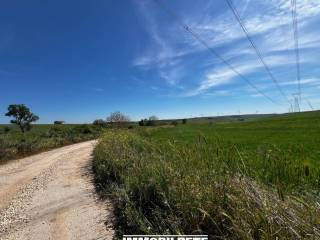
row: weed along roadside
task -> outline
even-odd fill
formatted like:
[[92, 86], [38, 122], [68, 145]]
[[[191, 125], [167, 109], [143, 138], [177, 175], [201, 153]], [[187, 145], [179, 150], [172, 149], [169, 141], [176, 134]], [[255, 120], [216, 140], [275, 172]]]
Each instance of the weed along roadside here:
[[6, 117], [11, 117], [10, 124], [0, 125], [0, 164], [2, 164], [9, 160], [21, 158], [27, 156], [55, 148], [80, 142], [96, 139], [108, 128], [114, 127], [114, 122], [123, 127], [127, 125], [129, 118], [123, 115], [119, 112], [116, 112], [110, 115], [108, 124], [103, 120], [96, 120], [91, 124], [65, 124], [65, 121], [59, 120], [54, 121], [54, 124], [31, 124], [41, 119], [36, 114], [32, 113], [30, 109], [25, 104], [10, 104], [7, 109]]
[[2, 1], [0, 9], [0, 82], [0, 240], [67, 239], [162, 240], [320, 240], [320, 27], [320, 0], [200, 0], [163, 0], [83, 1], [30, 1]]
[[[208, 234], [210, 239], [277, 239], [320, 238], [319, 226], [318, 185], [320, 170], [311, 159], [312, 170], [307, 167], [304, 158], [313, 159], [318, 141], [315, 134], [319, 129], [318, 123], [312, 123], [309, 114], [301, 114], [293, 127], [291, 120], [298, 116], [273, 118], [245, 123], [228, 123], [218, 126], [207, 124], [183, 125], [173, 128], [152, 128], [133, 131], [122, 130], [107, 132], [102, 138], [94, 151], [93, 167], [97, 184], [100, 188], [102, 195], [112, 196], [115, 208], [117, 234], [119, 238], [124, 234]], [[297, 132], [307, 131], [309, 140], [304, 141], [304, 148], [299, 149], [291, 142], [305, 136], [300, 134], [292, 135], [288, 129], [295, 127]], [[281, 128], [282, 132], [276, 135], [269, 134]]]
[[102, 130], [91, 125], [75, 125], [67, 124], [65, 125], [34, 125], [32, 129], [25, 133], [21, 133], [16, 127], [10, 126], [0, 127], [0, 144], [0, 164], [8, 161], [9, 160], [16, 159], [59, 147], [90, 140], [98, 138]]

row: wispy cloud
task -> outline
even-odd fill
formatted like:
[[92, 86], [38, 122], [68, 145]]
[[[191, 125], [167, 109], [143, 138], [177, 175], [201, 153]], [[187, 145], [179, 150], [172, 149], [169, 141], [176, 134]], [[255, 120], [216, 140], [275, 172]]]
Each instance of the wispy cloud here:
[[233, 91], [223, 90], [214, 90], [216, 91], [208, 92], [204, 94], [203, 95], [207, 97], [224, 97], [233, 95], [232, 92]]
[[183, 66], [167, 67], [167, 66], [165, 67], [160, 67], [159, 70], [160, 77], [165, 80], [166, 80], [166, 82], [173, 86], [177, 84], [185, 75], [186, 72]]
[[105, 90], [102, 88], [92, 88], [93, 91], [99, 92], [103, 92]]
[[[180, 96], [194, 96], [206, 93], [209, 89], [224, 86], [229, 86], [241, 80], [234, 72], [214, 58], [201, 43], [186, 33], [165, 13], [152, 1], [139, 1], [136, 6], [144, 19], [146, 28], [152, 40], [151, 44], [145, 47], [144, 52], [136, 57], [133, 61], [133, 65], [140, 68], [146, 68], [156, 69], [160, 78], [164, 79], [170, 86], [176, 86], [184, 83], [183, 93], [176, 93]], [[282, 86], [294, 86], [293, 79], [295, 64], [292, 22], [290, 1], [285, 0], [257, 1], [244, 0], [242, 1], [233, 1], [240, 14], [247, 29], [261, 51], [265, 61], [276, 76], [281, 76], [279, 83]], [[253, 79], [258, 86], [264, 85], [265, 89], [276, 87], [269, 78], [269, 84], [265, 83], [268, 76], [247, 41], [244, 34], [224, 1], [214, 2], [209, 2], [199, 7], [192, 12], [189, 8], [187, 14], [183, 14], [186, 9], [172, 10], [181, 16], [182, 21], [191, 27], [209, 46], [217, 51], [233, 65], [242, 75], [257, 73], [261, 79]], [[318, 58], [304, 52], [303, 49], [320, 49], [320, 30], [314, 27], [320, 20], [320, 2], [316, 0], [301, 0], [296, 3], [299, 23], [299, 45], [301, 49], [301, 64], [315, 64]], [[196, 56], [203, 55], [202, 60], [197, 63], [197, 67], [190, 65], [190, 60]], [[198, 76], [203, 76], [193, 80], [192, 84], [187, 85], [185, 76], [194, 76], [196, 70]], [[286, 69], [291, 75], [284, 78], [279, 69]], [[311, 84], [310, 78], [302, 80], [300, 84]], [[215, 10], [217, 4], [222, 9], [218, 14]], [[163, 19], [170, 22], [170, 24], [164, 24]], [[168, 1], [169, 7], [173, 7]]]
[[145, 49], [145, 53], [143, 55], [139, 56], [135, 59], [134, 58], [133, 64], [137, 66], [143, 66], [153, 64], [164, 64], [163, 61], [168, 61], [175, 56], [174, 52], [167, 39], [161, 35], [161, 31], [157, 22], [155, 18], [155, 10], [151, 1], [147, 1], [141, 0], [143, 1], [136, 1], [137, 10], [142, 17], [144, 21], [146, 30], [149, 34], [150, 38], [153, 40], [149, 48]]
[[[236, 78], [238, 76], [236, 72], [226, 66], [222, 66], [214, 69], [206, 73], [204, 79], [202, 80], [197, 88], [192, 90], [185, 93], [185, 96], [195, 96], [201, 94], [205, 92], [210, 88], [228, 84], [232, 83], [236, 79], [243, 82], [245, 80]], [[237, 69], [237, 73], [238, 72], [245, 76], [250, 73], [260, 72], [262, 68], [261, 64], [254, 59], [250, 59], [248, 60], [238, 60], [233, 62], [233, 66]], [[264, 59], [268, 62], [270, 67], [278, 67], [284, 65], [295, 64], [294, 59], [287, 57], [289, 56], [273, 55], [275, 56], [269, 56]], [[259, 88], [264, 88], [262, 89], [270, 88], [273, 84], [272, 80], [267, 79], [268, 84], [264, 82], [264, 86], [258, 83]], [[289, 81], [291, 82], [282, 83], [282, 85], [290, 85], [294, 81]], [[301, 81], [302, 84], [307, 82]], [[251, 80], [247, 78], [249, 81]], [[311, 79], [308, 80], [311, 81]]]
[[[316, 78], [306, 78], [308, 79], [304, 79], [300, 80], [300, 83], [304, 85], [314, 85], [318, 86], [319, 85], [320, 87], [320, 79]], [[292, 80], [294, 81], [290, 81], [282, 82], [281, 85], [286, 86], [293, 85], [297, 85], [297, 80]]]

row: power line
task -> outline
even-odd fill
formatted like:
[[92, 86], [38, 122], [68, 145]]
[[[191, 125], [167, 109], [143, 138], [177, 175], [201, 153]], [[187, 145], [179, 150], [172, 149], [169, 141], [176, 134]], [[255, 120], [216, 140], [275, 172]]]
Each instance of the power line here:
[[311, 103], [308, 99], [305, 99], [309, 106], [312, 111], [314, 110], [314, 109]]
[[221, 56], [213, 49], [201, 38], [200, 38], [198, 34], [193, 31], [189, 26], [183, 23], [180, 19], [178, 15], [177, 15], [160, 1], [158, 0], [154, 0], [157, 4], [165, 10], [169, 15], [175, 19], [180, 26], [188, 32], [197, 40], [204, 46], [214, 55], [221, 61], [226, 65], [237, 75], [247, 82], [250, 86], [267, 99], [273, 103], [277, 105], [283, 106], [283, 105], [275, 101], [270, 97], [260, 90], [248, 79], [237, 70], [226, 60]]
[[290, 105], [291, 103], [290, 101], [284, 92], [281, 88], [277, 80], [272, 73], [270, 69], [264, 60], [262, 55], [261, 53], [255, 44], [253, 40], [250, 36], [247, 29], [246, 28], [242, 21], [240, 16], [238, 12], [234, 6], [231, 0], [225, 0], [232, 11], [236, 19], [237, 20], [246, 36], [252, 47], [255, 51], [258, 57], [272, 80], [283, 97], [287, 100]]
[[297, 78], [298, 92], [300, 100], [301, 102], [301, 81], [300, 62], [300, 58], [299, 45], [298, 24], [296, 8], [296, 0], [291, 0], [291, 7], [293, 31], [294, 42], [295, 48], [296, 64]]

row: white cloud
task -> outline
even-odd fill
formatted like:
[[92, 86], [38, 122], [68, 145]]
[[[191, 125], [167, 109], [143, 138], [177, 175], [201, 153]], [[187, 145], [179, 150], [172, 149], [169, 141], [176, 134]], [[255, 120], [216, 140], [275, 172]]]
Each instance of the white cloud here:
[[256, 94], [251, 94], [248, 96], [255, 98], [259, 98], [264, 96], [258, 93]]
[[[257, 5], [255, 11], [251, 11], [251, 15], [243, 16], [242, 20], [251, 37], [264, 34], [263, 41], [256, 44], [262, 49], [268, 49], [268, 52], [276, 50], [284, 50], [293, 49], [293, 38], [292, 21], [290, 1], [280, 1], [276, 1], [266, 2], [262, 1], [250, 2], [254, 5]], [[195, 24], [189, 23], [201, 37], [207, 41], [210, 46], [215, 47], [240, 40], [241, 39], [245, 39], [245, 35], [241, 30], [240, 26], [232, 14], [231, 10], [227, 9], [225, 13], [216, 17], [208, 18], [200, 24]], [[299, 30], [302, 30], [307, 24], [313, 20], [312, 18], [320, 13], [320, 1], [309, 1], [300, 1], [297, 5], [297, 9], [299, 24]], [[300, 39], [300, 47], [304, 48], [305, 47], [319, 46], [319, 34], [311, 33], [307, 34], [301, 34]], [[244, 2], [240, 1], [236, 8], [240, 9]], [[200, 45], [200, 43], [194, 40], [193, 45]], [[260, 9], [268, 9], [264, 13]]]
[[[162, 60], [167, 60], [171, 58], [180, 57], [195, 52], [205, 50], [204, 46], [186, 32], [186, 36], [167, 38], [169, 32], [174, 32], [170, 27], [160, 28], [155, 17], [155, 6], [144, 1], [140, 1], [138, 4], [140, 11], [145, 19], [146, 27], [151, 37], [159, 47], [153, 51], [147, 51], [147, 55], [140, 56], [133, 62], [138, 65], [156, 63]], [[220, 45], [236, 41], [240, 39], [245, 39], [245, 36], [229, 8], [225, 8], [225, 12], [217, 16], [212, 16], [208, 14], [204, 17], [200, 15], [192, 16], [182, 19], [184, 23], [191, 27], [194, 31], [212, 47], [216, 47]], [[255, 2], [256, 7], [261, 7], [260, 9], [255, 9], [254, 13], [243, 17], [243, 21], [251, 36], [268, 33], [271, 34], [283, 26], [288, 26], [290, 30], [286, 34], [292, 43], [293, 34], [291, 27], [292, 21], [290, 3], [289, 1], [278, 1], [267, 1], [269, 2], [259, 1]], [[320, 13], [320, 2], [316, 0], [305, 0], [297, 2], [297, 9], [300, 27], [304, 26], [312, 17]], [[279, 45], [279, 43], [289, 39], [283, 37], [283, 32], [278, 31], [278, 41], [274, 42], [270, 40], [269, 45]], [[310, 39], [314, 39], [314, 34], [311, 34], [310, 37], [301, 36], [301, 48], [305, 43], [308, 44]], [[240, 1], [236, 7], [241, 10], [241, 6], [245, 5], [245, 9], [254, 1]], [[172, 20], [175, 31], [181, 32], [181, 27]], [[186, 45], [178, 51], [175, 46], [178, 42]], [[267, 7], [268, 11], [262, 12], [263, 7]], [[289, 45], [287, 40], [286, 47]], [[157, 11], [163, 11], [161, 8]], [[197, 20], [201, 18], [200, 22]]]
[[102, 88], [92, 88], [93, 91], [99, 92], [103, 92], [105, 90]]
[[215, 90], [215, 91], [203, 94], [205, 96], [211, 97], [210, 96], [216, 97], [220, 97], [231, 96], [232, 95], [232, 91], [224, 90]]
[[182, 66], [178, 66], [174, 67], [160, 67], [158, 68], [160, 77], [165, 80], [168, 84], [172, 86], [180, 87], [182, 86], [178, 86], [178, 82], [179, 84], [180, 82], [186, 74], [185, 68]]
[[[193, 96], [201, 94], [210, 88], [232, 83], [234, 79], [238, 76], [237, 73], [232, 70], [226, 66], [223, 66], [218, 69], [214, 69], [210, 71], [205, 75], [205, 79], [201, 81], [199, 87], [186, 93], [186, 96]], [[232, 64], [238, 72], [244, 76], [247, 74], [257, 72], [261, 70], [262, 68], [261, 64], [254, 58], [246, 61], [241, 59], [236, 61], [232, 62]], [[264, 59], [268, 62], [271, 67], [275, 66], [279, 67], [281, 65], [294, 64], [293, 59], [286, 56], [269, 56]], [[268, 79], [269, 83], [264, 86], [264, 88], [268, 88], [274, 84], [272, 80]], [[263, 87], [260, 83], [259, 88]], [[244, 81], [242, 78], [240, 81]]]
[[[305, 85], [319, 85], [320, 83], [320, 79], [316, 78], [306, 78], [308, 79], [304, 79], [300, 80], [300, 84]], [[290, 81], [282, 82], [281, 85], [286, 86], [293, 85], [297, 85], [297, 80], [292, 80], [294, 81]]]
[[[191, 69], [184, 66], [190, 54], [200, 53], [207, 50], [202, 44], [180, 28], [168, 14], [168, 18], [172, 24], [161, 24], [156, 13], [162, 12], [161, 16], [166, 16], [162, 9], [146, 1], [140, 1], [136, 3], [140, 12], [143, 17], [146, 28], [153, 42], [150, 46], [146, 46], [145, 51], [134, 59], [133, 64], [138, 67], [145, 68], [155, 68], [163, 79], [172, 86], [179, 84]], [[253, 37], [265, 60], [273, 73], [280, 67], [285, 68], [291, 68], [294, 73], [295, 58], [293, 52], [294, 46], [290, 0], [254, 1], [246, 0], [237, 2], [233, 0], [249, 33]], [[198, 10], [193, 14], [183, 14], [177, 10], [177, 14], [182, 16], [182, 21], [188, 25], [212, 48], [224, 47], [221, 56], [228, 59], [232, 58], [231, 64], [244, 75], [255, 72], [266, 73], [246, 39], [245, 36], [230, 9], [226, 8], [221, 13], [212, 15], [211, 10], [217, 3], [209, 2], [206, 9], [200, 15]], [[198, 86], [184, 90], [183, 96], [195, 96], [206, 92], [211, 88], [234, 83], [237, 75], [227, 67], [215, 64], [217, 59], [213, 57], [205, 58], [196, 64], [203, 66], [203, 78], [198, 80]], [[297, 0], [297, 13], [299, 21], [299, 30], [300, 34], [299, 43], [300, 48], [320, 48], [320, 31], [309, 26], [320, 14], [320, 0]], [[301, 63], [316, 63], [317, 59], [301, 52]], [[261, 84], [257, 79], [257, 86], [267, 89], [274, 86], [270, 78], [268, 83]], [[294, 86], [293, 81], [286, 81], [282, 79], [278, 82], [282, 86]], [[302, 79], [301, 84], [311, 84], [310, 79]], [[291, 50], [290, 54], [280, 52]]]
[[166, 39], [161, 36], [159, 28], [155, 18], [153, 16], [154, 12], [152, 10], [150, 2], [144, 1], [136, 1], [136, 6], [138, 7], [138, 11], [141, 15], [143, 19], [145, 24], [145, 28], [153, 41], [151, 48], [147, 50], [145, 54], [136, 58], [133, 63], [133, 64], [138, 66], [143, 65], [148, 65], [153, 63], [157, 63], [163, 59], [168, 59], [172, 57], [172, 51], [169, 44], [166, 43]]
[[[230, 69], [225, 66], [218, 69], [214, 69], [210, 71], [206, 74], [204, 78], [196, 89], [185, 92], [185, 96], [195, 96], [201, 94], [205, 92], [210, 88], [224, 85], [232, 83], [235, 78], [237, 75], [237, 73]], [[241, 74], [245, 74], [253, 71], [258, 67], [260, 67], [255, 63], [250, 63], [252, 64], [247, 63], [237, 67], [237, 72], [238, 70]]]

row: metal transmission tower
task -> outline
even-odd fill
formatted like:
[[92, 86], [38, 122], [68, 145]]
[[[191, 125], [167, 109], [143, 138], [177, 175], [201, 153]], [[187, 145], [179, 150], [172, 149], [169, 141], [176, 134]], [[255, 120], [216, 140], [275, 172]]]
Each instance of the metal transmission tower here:
[[290, 105], [291, 104], [290, 101], [285, 93], [282, 89], [276, 78], [274, 76], [269, 67], [265, 61], [259, 49], [255, 43], [253, 39], [250, 35], [235, 6], [233, 5], [232, 0], [226, 0], [227, 4], [231, 10], [239, 24], [246, 36], [246, 37], [254, 50], [261, 63], [264, 67], [268, 74], [271, 79], [281, 94], [287, 101]]
[[296, 93], [292, 94], [294, 98], [294, 112], [300, 112], [300, 95], [301, 97], [300, 93]]
[[291, 102], [290, 105], [289, 112], [294, 112], [293, 106]]
[[[294, 44], [296, 60], [296, 71], [297, 77], [298, 93], [293, 94], [294, 96], [294, 100], [296, 106], [296, 97], [298, 97], [298, 102], [300, 105], [301, 101], [301, 79], [300, 60], [299, 43], [298, 24], [297, 11], [296, 0], [291, 0], [291, 4], [292, 20], [293, 30]], [[300, 111], [300, 106], [299, 109]]]
[[311, 103], [307, 98], [306, 100], [307, 102], [312, 111], [314, 110], [314, 109]]

